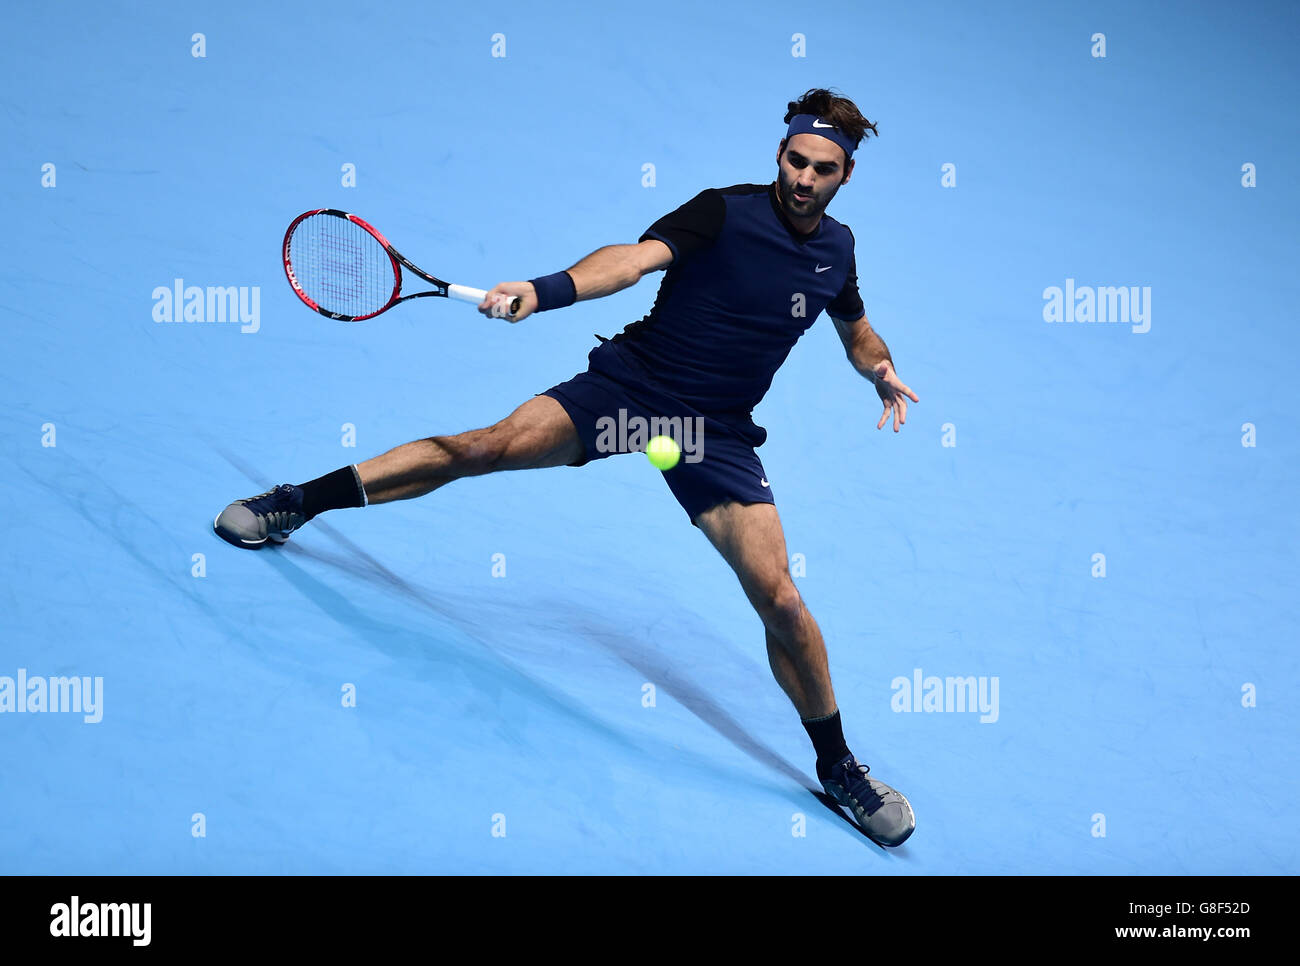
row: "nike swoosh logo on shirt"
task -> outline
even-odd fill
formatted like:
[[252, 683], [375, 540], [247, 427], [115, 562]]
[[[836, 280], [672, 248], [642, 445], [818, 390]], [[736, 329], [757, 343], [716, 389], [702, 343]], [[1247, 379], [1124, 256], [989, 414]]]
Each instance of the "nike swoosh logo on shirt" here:
[[816, 266], [815, 269], [815, 273], [820, 273], [828, 270], [834, 266], [824, 266], [826, 267]]
[[834, 128], [834, 125], [826, 124], [822, 123], [816, 118], [811, 125], [815, 128]]
[[765, 479], [761, 479], [761, 485], [764, 487], [770, 487], [770, 483]]

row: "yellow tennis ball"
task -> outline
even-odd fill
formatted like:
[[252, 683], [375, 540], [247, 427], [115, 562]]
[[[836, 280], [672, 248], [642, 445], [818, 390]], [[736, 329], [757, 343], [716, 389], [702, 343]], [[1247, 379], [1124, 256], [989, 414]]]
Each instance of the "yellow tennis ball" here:
[[680, 447], [670, 436], [660, 435], [649, 439], [646, 449], [646, 454], [651, 464], [661, 471], [666, 471], [673, 468], [678, 462], [681, 454]]

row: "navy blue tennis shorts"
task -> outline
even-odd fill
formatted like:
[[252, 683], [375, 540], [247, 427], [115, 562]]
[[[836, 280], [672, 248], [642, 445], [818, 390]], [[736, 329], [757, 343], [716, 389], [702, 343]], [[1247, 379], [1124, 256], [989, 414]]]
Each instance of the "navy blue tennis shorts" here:
[[773, 492], [754, 447], [714, 419], [701, 414], [653, 386], [636, 379], [616, 379], [605, 373], [590, 369], [541, 393], [558, 401], [574, 423], [585, 450], [584, 458], [569, 465], [578, 466], [622, 452], [644, 452], [648, 439], [656, 435], [672, 436], [683, 451], [678, 463], [662, 474], [670, 489], [692, 522], [702, 512], [725, 501], [774, 504]]

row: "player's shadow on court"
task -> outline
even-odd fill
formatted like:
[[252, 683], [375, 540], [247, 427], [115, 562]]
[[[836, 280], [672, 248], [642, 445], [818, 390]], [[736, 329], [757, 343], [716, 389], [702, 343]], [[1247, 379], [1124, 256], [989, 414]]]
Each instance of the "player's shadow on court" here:
[[[644, 639], [631, 637], [616, 626], [605, 623], [599, 615], [588, 612], [581, 620], [569, 623], [574, 629], [650, 681], [752, 759], [801, 785], [805, 790], [862, 839], [884, 852], [824, 791], [813, 787], [807, 776], [785, 758], [749, 733], [733, 716], [700, 687], [670, 670], [671, 662]], [[401, 596], [465, 630], [471, 630], [449, 602], [441, 602], [429, 591], [411, 584], [325, 522], [317, 519], [312, 527], [349, 552], [346, 558], [328, 556], [298, 545], [294, 550]], [[584, 724], [611, 733], [611, 729], [589, 715], [580, 705], [555, 699], [551, 688], [520, 670], [483, 639], [473, 635], [513, 672], [523, 677], [569, 715], [579, 718]]]
[[643, 639], [634, 638], [609, 625], [596, 626], [589, 615], [583, 622], [575, 625], [575, 629], [628, 665], [753, 759], [800, 784], [816, 799], [866, 841], [884, 850], [876, 843], [823, 791], [812, 787], [808, 778], [793, 764], [752, 735], [706, 692], [690, 681], [669, 673], [670, 662]]
[[[300, 565], [304, 557], [401, 593], [403, 588], [377, 576], [372, 568], [352, 565], [345, 559], [300, 546], [268, 549], [277, 571], [334, 621], [395, 659], [413, 666], [430, 665], [437, 670], [428, 679], [433, 680], [453, 671], [467, 676], [479, 687], [494, 689], [504, 685], [506, 689], [538, 703], [581, 726], [585, 731], [603, 731], [627, 752], [641, 751], [624, 736], [610, 729], [582, 705], [561, 694], [488, 646], [489, 655], [477, 656], [463, 645], [453, 645], [455, 653], [448, 653], [449, 640], [379, 619], [366, 608], [359, 607], [344, 595], [322, 583]], [[486, 647], [485, 641], [431, 601], [408, 593], [412, 600], [446, 618], [456, 638], [469, 638]]]

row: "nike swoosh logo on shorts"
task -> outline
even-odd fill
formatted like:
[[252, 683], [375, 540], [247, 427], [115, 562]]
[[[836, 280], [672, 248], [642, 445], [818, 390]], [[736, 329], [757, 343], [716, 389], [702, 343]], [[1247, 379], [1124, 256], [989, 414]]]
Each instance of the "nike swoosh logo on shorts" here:
[[820, 273], [828, 270], [834, 266], [824, 266], [826, 267], [816, 266], [815, 269], [815, 273]]
[[815, 119], [811, 125], [815, 128], [834, 128], [834, 125], [827, 124], [821, 123], [819, 119]]

